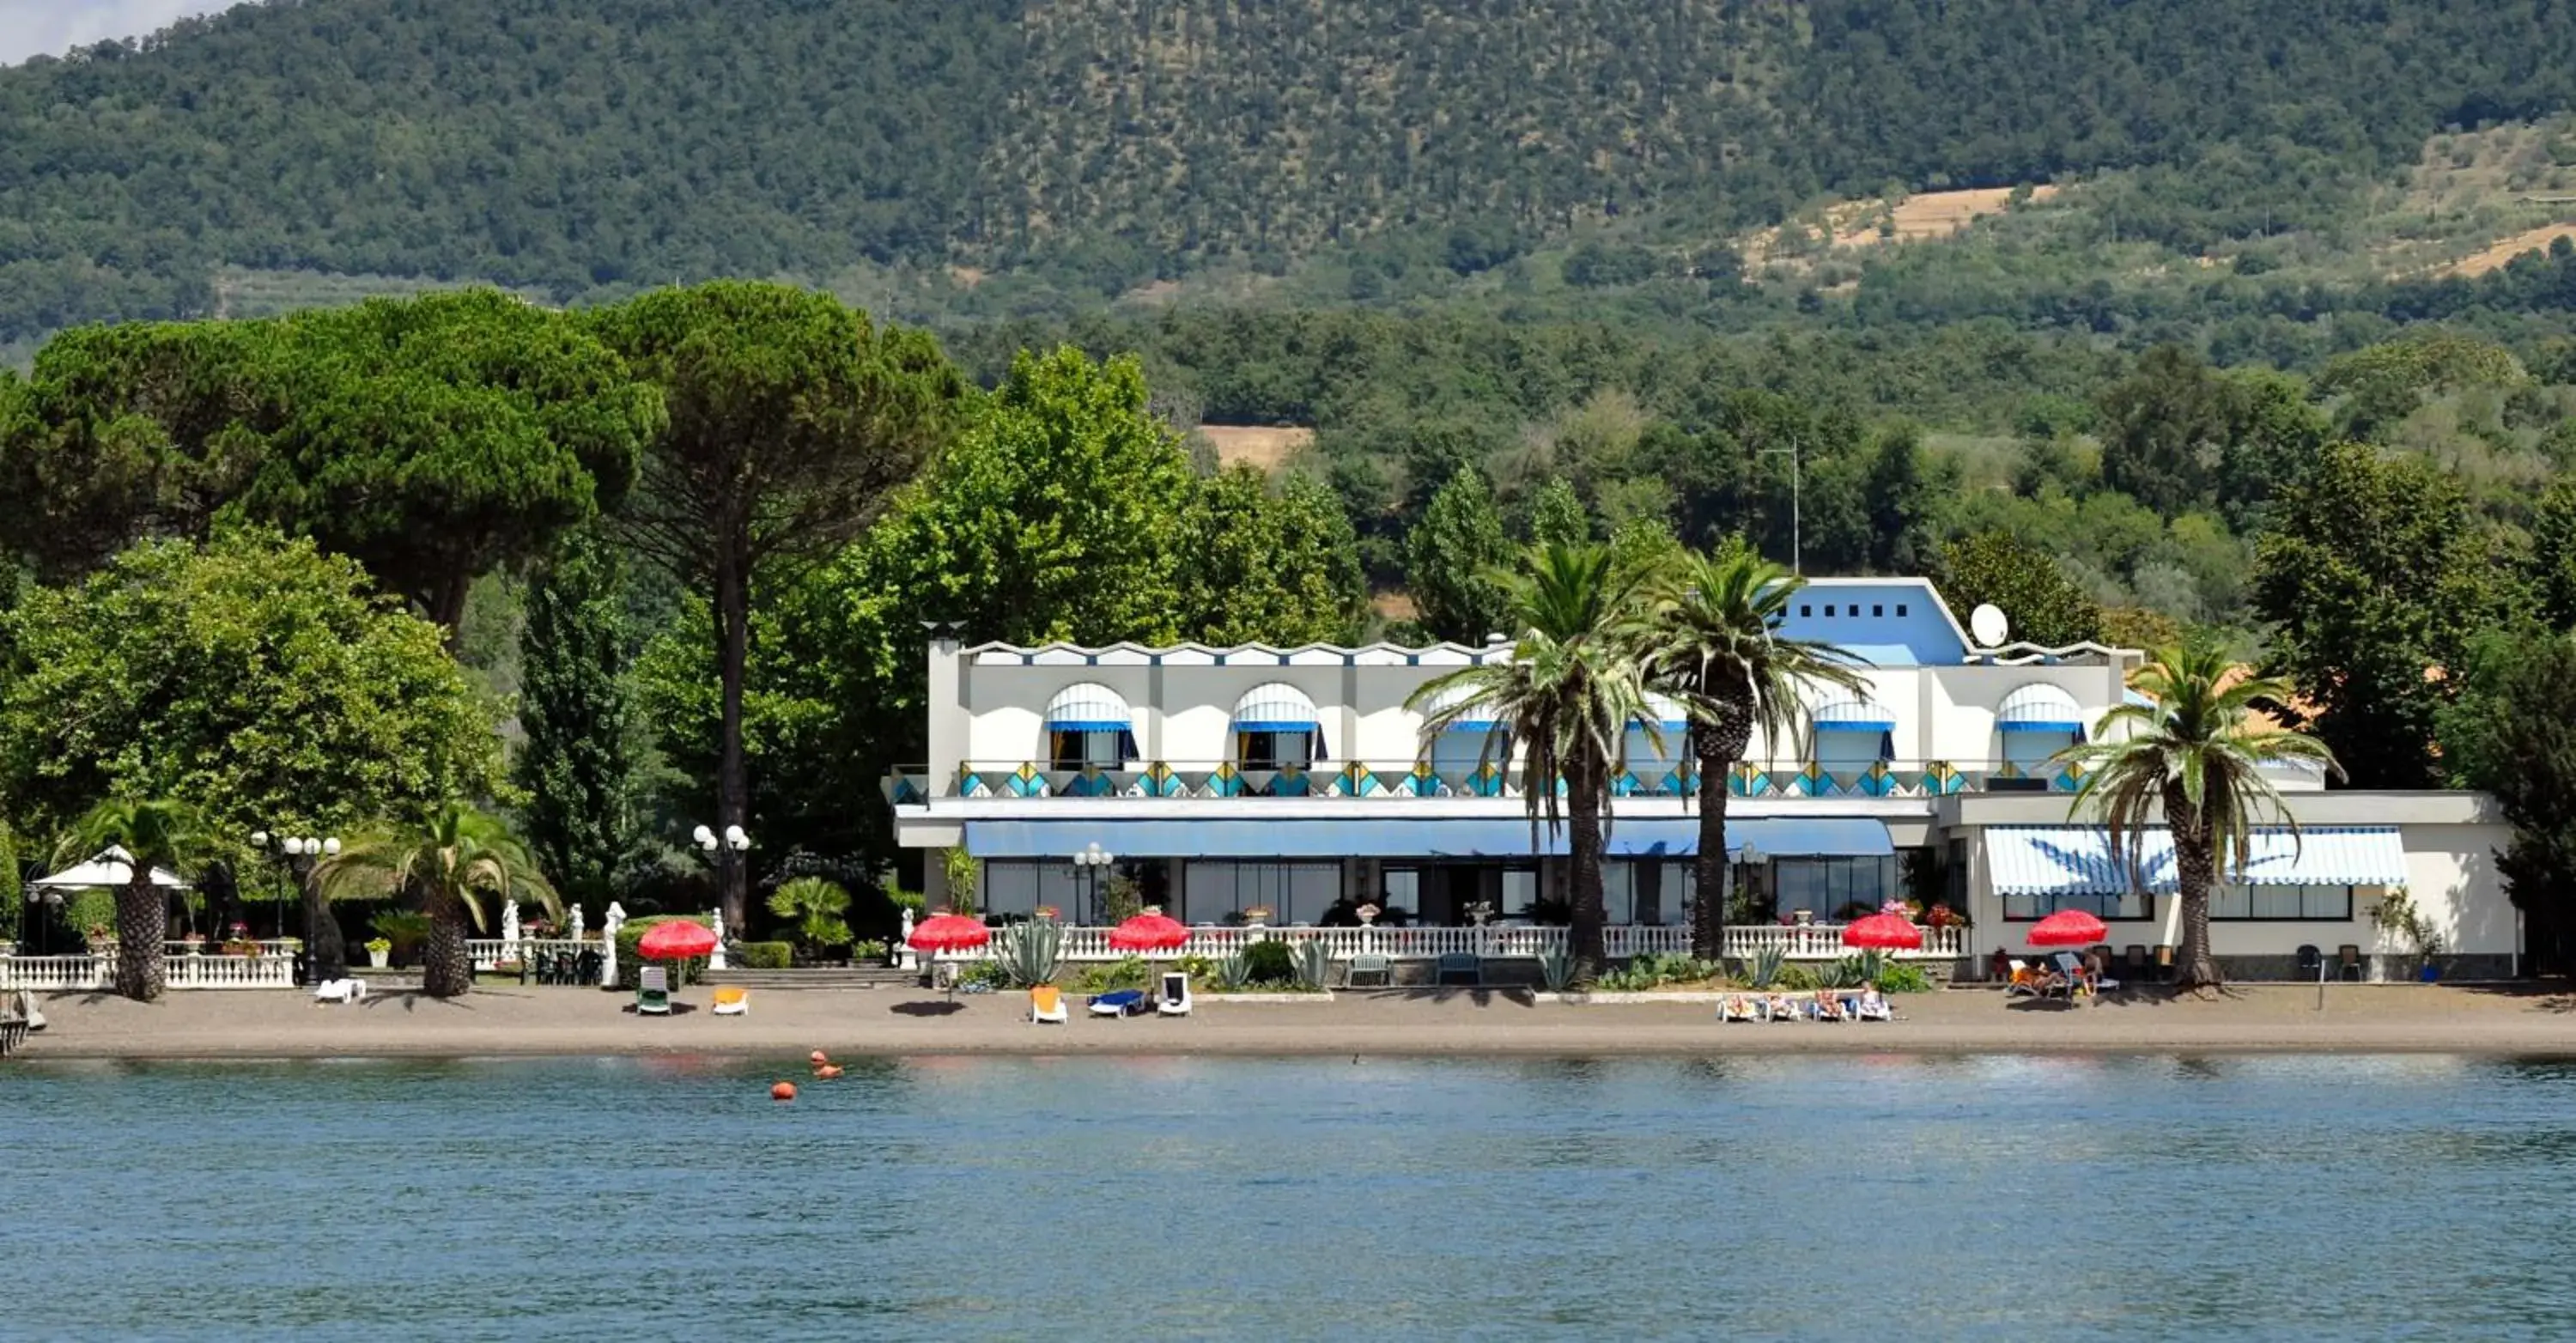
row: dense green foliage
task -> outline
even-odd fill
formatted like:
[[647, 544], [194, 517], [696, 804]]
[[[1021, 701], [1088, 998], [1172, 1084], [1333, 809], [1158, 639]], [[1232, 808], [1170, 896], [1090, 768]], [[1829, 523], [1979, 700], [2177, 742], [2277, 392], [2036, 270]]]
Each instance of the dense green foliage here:
[[[1816, 0], [1765, 6], [1706, 0], [1408, 1], [1357, 13], [1323, 0], [1193, 6], [1089, 0], [1044, 5], [562, 0], [334, 0], [250, 7], [152, 39], [0, 72], [0, 341], [98, 317], [175, 317], [219, 310], [215, 265], [502, 281], [566, 299], [676, 280], [958, 262], [1030, 272], [1062, 290], [1100, 294], [1214, 262], [1273, 272], [1318, 251], [1347, 253], [1353, 295], [1403, 288], [1414, 270], [1471, 278], [1506, 269], [1538, 242], [1601, 221], [1693, 230], [1783, 218], [1820, 194], [2035, 181], [2143, 164], [2135, 188], [2106, 198], [2100, 223], [2120, 236], [2188, 248], [2314, 223], [2437, 129], [2567, 109], [2576, 79], [2576, 19], [2543, 1], [2185, 0], [2149, 7], [2108, 0]], [[1575, 287], [1731, 283], [1736, 259], [1723, 247], [1677, 251], [1616, 237], [1584, 241], [1564, 264]], [[1993, 297], [2082, 315], [2107, 297], [2042, 276]], [[1900, 316], [1925, 293], [1898, 276], [1862, 301]]]
[[2563, 709], [2569, 685], [2576, 684], [2576, 644], [2561, 625], [2554, 630], [2521, 630], [2487, 635], [2473, 652], [2460, 701], [2442, 712], [2439, 723], [2445, 759], [2455, 783], [2493, 793], [2516, 830], [2514, 842], [2496, 861], [2515, 903], [2526, 914], [2525, 945], [2540, 972], [2566, 973], [2576, 962], [2576, 820], [2576, 724]]
[[0, 414], [0, 484], [35, 506], [12, 542], [50, 572], [77, 572], [143, 535], [200, 534], [214, 522], [238, 517], [307, 536], [362, 561], [380, 580], [453, 628], [472, 580], [494, 567], [536, 554], [552, 534], [618, 502], [634, 477], [638, 445], [660, 420], [656, 399], [568, 320], [491, 291], [468, 291], [246, 323], [143, 324], [72, 331], [44, 347], [15, 418]]
[[514, 761], [515, 778], [527, 798], [525, 825], [528, 843], [563, 897], [594, 911], [605, 910], [619, 872], [636, 848], [634, 727], [627, 673], [631, 651], [620, 558], [593, 536], [569, 536], [529, 585], [521, 639], [522, 673], [519, 722], [526, 737]]
[[195, 807], [215, 833], [239, 837], [260, 830], [325, 834], [448, 796], [486, 792], [497, 786], [498, 748], [488, 713], [443, 650], [438, 630], [376, 597], [358, 564], [261, 533], [234, 530], [200, 545], [174, 541], [145, 544], [75, 586], [34, 589], [0, 620], [0, 798], [29, 832], [49, 836], [109, 796], [171, 798]]

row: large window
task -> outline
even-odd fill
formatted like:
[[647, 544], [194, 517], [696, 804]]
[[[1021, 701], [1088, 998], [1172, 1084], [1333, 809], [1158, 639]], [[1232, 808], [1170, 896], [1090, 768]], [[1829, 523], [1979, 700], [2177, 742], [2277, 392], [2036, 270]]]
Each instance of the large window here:
[[1291, 731], [1242, 731], [1237, 733], [1237, 759], [1242, 768], [1256, 770], [1295, 769], [1302, 770], [1311, 768], [1315, 757], [1315, 732], [1310, 729]]
[[1688, 863], [1648, 859], [1631, 861], [1608, 861], [1603, 867], [1606, 922], [1613, 925], [1628, 924], [1662, 925], [1681, 922], [1680, 896], [1682, 883], [1672, 878], [1676, 869], [1687, 869]]
[[2118, 894], [2091, 893], [2025, 894], [2007, 894], [2003, 896], [2004, 918], [2010, 922], [2034, 921], [2062, 910], [2081, 910], [2106, 921], [2145, 921], [2154, 918], [2154, 898], [2150, 895], [2131, 892]]
[[1215, 923], [1253, 907], [1269, 908], [1271, 925], [1315, 924], [1341, 895], [1341, 871], [1339, 863], [1191, 862], [1187, 866], [1183, 916], [1193, 923]]
[[2353, 908], [2353, 888], [2339, 885], [2222, 885], [2212, 892], [2210, 900], [2210, 917], [2214, 920], [2243, 921], [2350, 921]]
[[1083, 897], [1089, 890], [1088, 878], [1067, 861], [997, 860], [981, 863], [982, 890], [980, 912], [990, 915], [1030, 916], [1041, 905], [1056, 907], [1068, 921], [1079, 921], [1085, 914]]
[[1118, 730], [1052, 730], [1048, 733], [1050, 746], [1050, 768], [1061, 771], [1089, 769], [1120, 770], [1132, 756], [1132, 733]]
[[1818, 922], [1839, 922], [1877, 911], [1883, 903], [1899, 893], [1897, 861], [1893, 855], [1877, 857], [1781, 857], [1772, 862], [1777, 914], [1791, 916], [1804, 909]]

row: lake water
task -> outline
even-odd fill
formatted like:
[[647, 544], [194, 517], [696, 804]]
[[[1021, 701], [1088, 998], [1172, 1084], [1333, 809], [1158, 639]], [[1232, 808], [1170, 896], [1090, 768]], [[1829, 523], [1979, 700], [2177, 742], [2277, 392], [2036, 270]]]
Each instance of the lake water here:
[[765, 1098], [782, 1066], [706, 1059], [0, 1066], [0, 1338], [1368, 1339], [2565, 1337], [2576, 1325], [2576, 1064], [2435, 1057], [1890, 1059], [1460, 1061], [1173, 1059], [914, 1059], [860, 1064], [787, 1106]]

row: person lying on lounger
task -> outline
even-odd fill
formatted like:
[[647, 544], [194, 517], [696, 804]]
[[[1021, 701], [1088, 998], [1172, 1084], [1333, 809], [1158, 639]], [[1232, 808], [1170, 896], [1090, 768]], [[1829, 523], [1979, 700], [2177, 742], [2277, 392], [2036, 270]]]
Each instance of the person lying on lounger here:
[[1840, 997], [1831, 989], [1818, 989], [1814, 995], [1813, 1014], [1818, 1021], [1842, 1021], [1846, 1019]]
[[1892, 1011], [1886, 999], [1873, 982], [1864, 985], [1854, 1010], [1856, 1019], [1866, 1021], [1892, 1021]]

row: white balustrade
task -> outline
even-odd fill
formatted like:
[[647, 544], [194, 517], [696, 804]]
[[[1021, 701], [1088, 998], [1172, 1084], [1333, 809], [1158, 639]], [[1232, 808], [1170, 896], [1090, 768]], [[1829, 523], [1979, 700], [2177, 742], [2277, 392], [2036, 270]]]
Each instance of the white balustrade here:
[[[1320, 942], [1335, 961], [1367, 953], [1414, 960], [1463, 953], [1489, 958], [1533, 957], [1564, 944], [1568, 931], [1561, 926], [1491, 925], [1487, 926], [1256, 927], [1196, 926], [1182, 947], [1149, 954], [1164, 960], [1193, 956], [1219, 960], [1257, 941]], [[1776, 946], [1788, 959], [1833, 960], [1852, 953], [1841, 941], [1841, 924], [1785, 927], [1740, 925], [1727, 928], [1726, 954], [1739, 959]], [[1614, 925], [1604, 929], [1607, 955], [1621, 959], [1650, 954], [1687, 954], [1691, 949], [1690, 928], [1678, 925]], [[1074, 962], [1114, 961], [1133, 953], [1110, 948], [1108, 927], [1064, 926], [1061, 958]], [[1924, 928], [1922, 949], [1889, 953], [1899, 958], [1953, 958], [1961, 954], [1961, 930]]]
[[[294, 987], [294, 962], [291, 954], [243, 955], [182, 955], [164, 957], [164, 984], [169, 989], [244, 989], [289, 988]], [[103, 954], [0, 957], [0, 990], [105, 990], [114, 986], [115, 956]]]
[[584, 951], [605, 952], [602, 939], [546, 938], [523, 937], [514, 942], [504, 939], [468, 939], [466, 943], [468, 957], [476, 971], [490, 971], [502, 964], [522, 963], [543, 955], [562, 952], [578, 953]]

